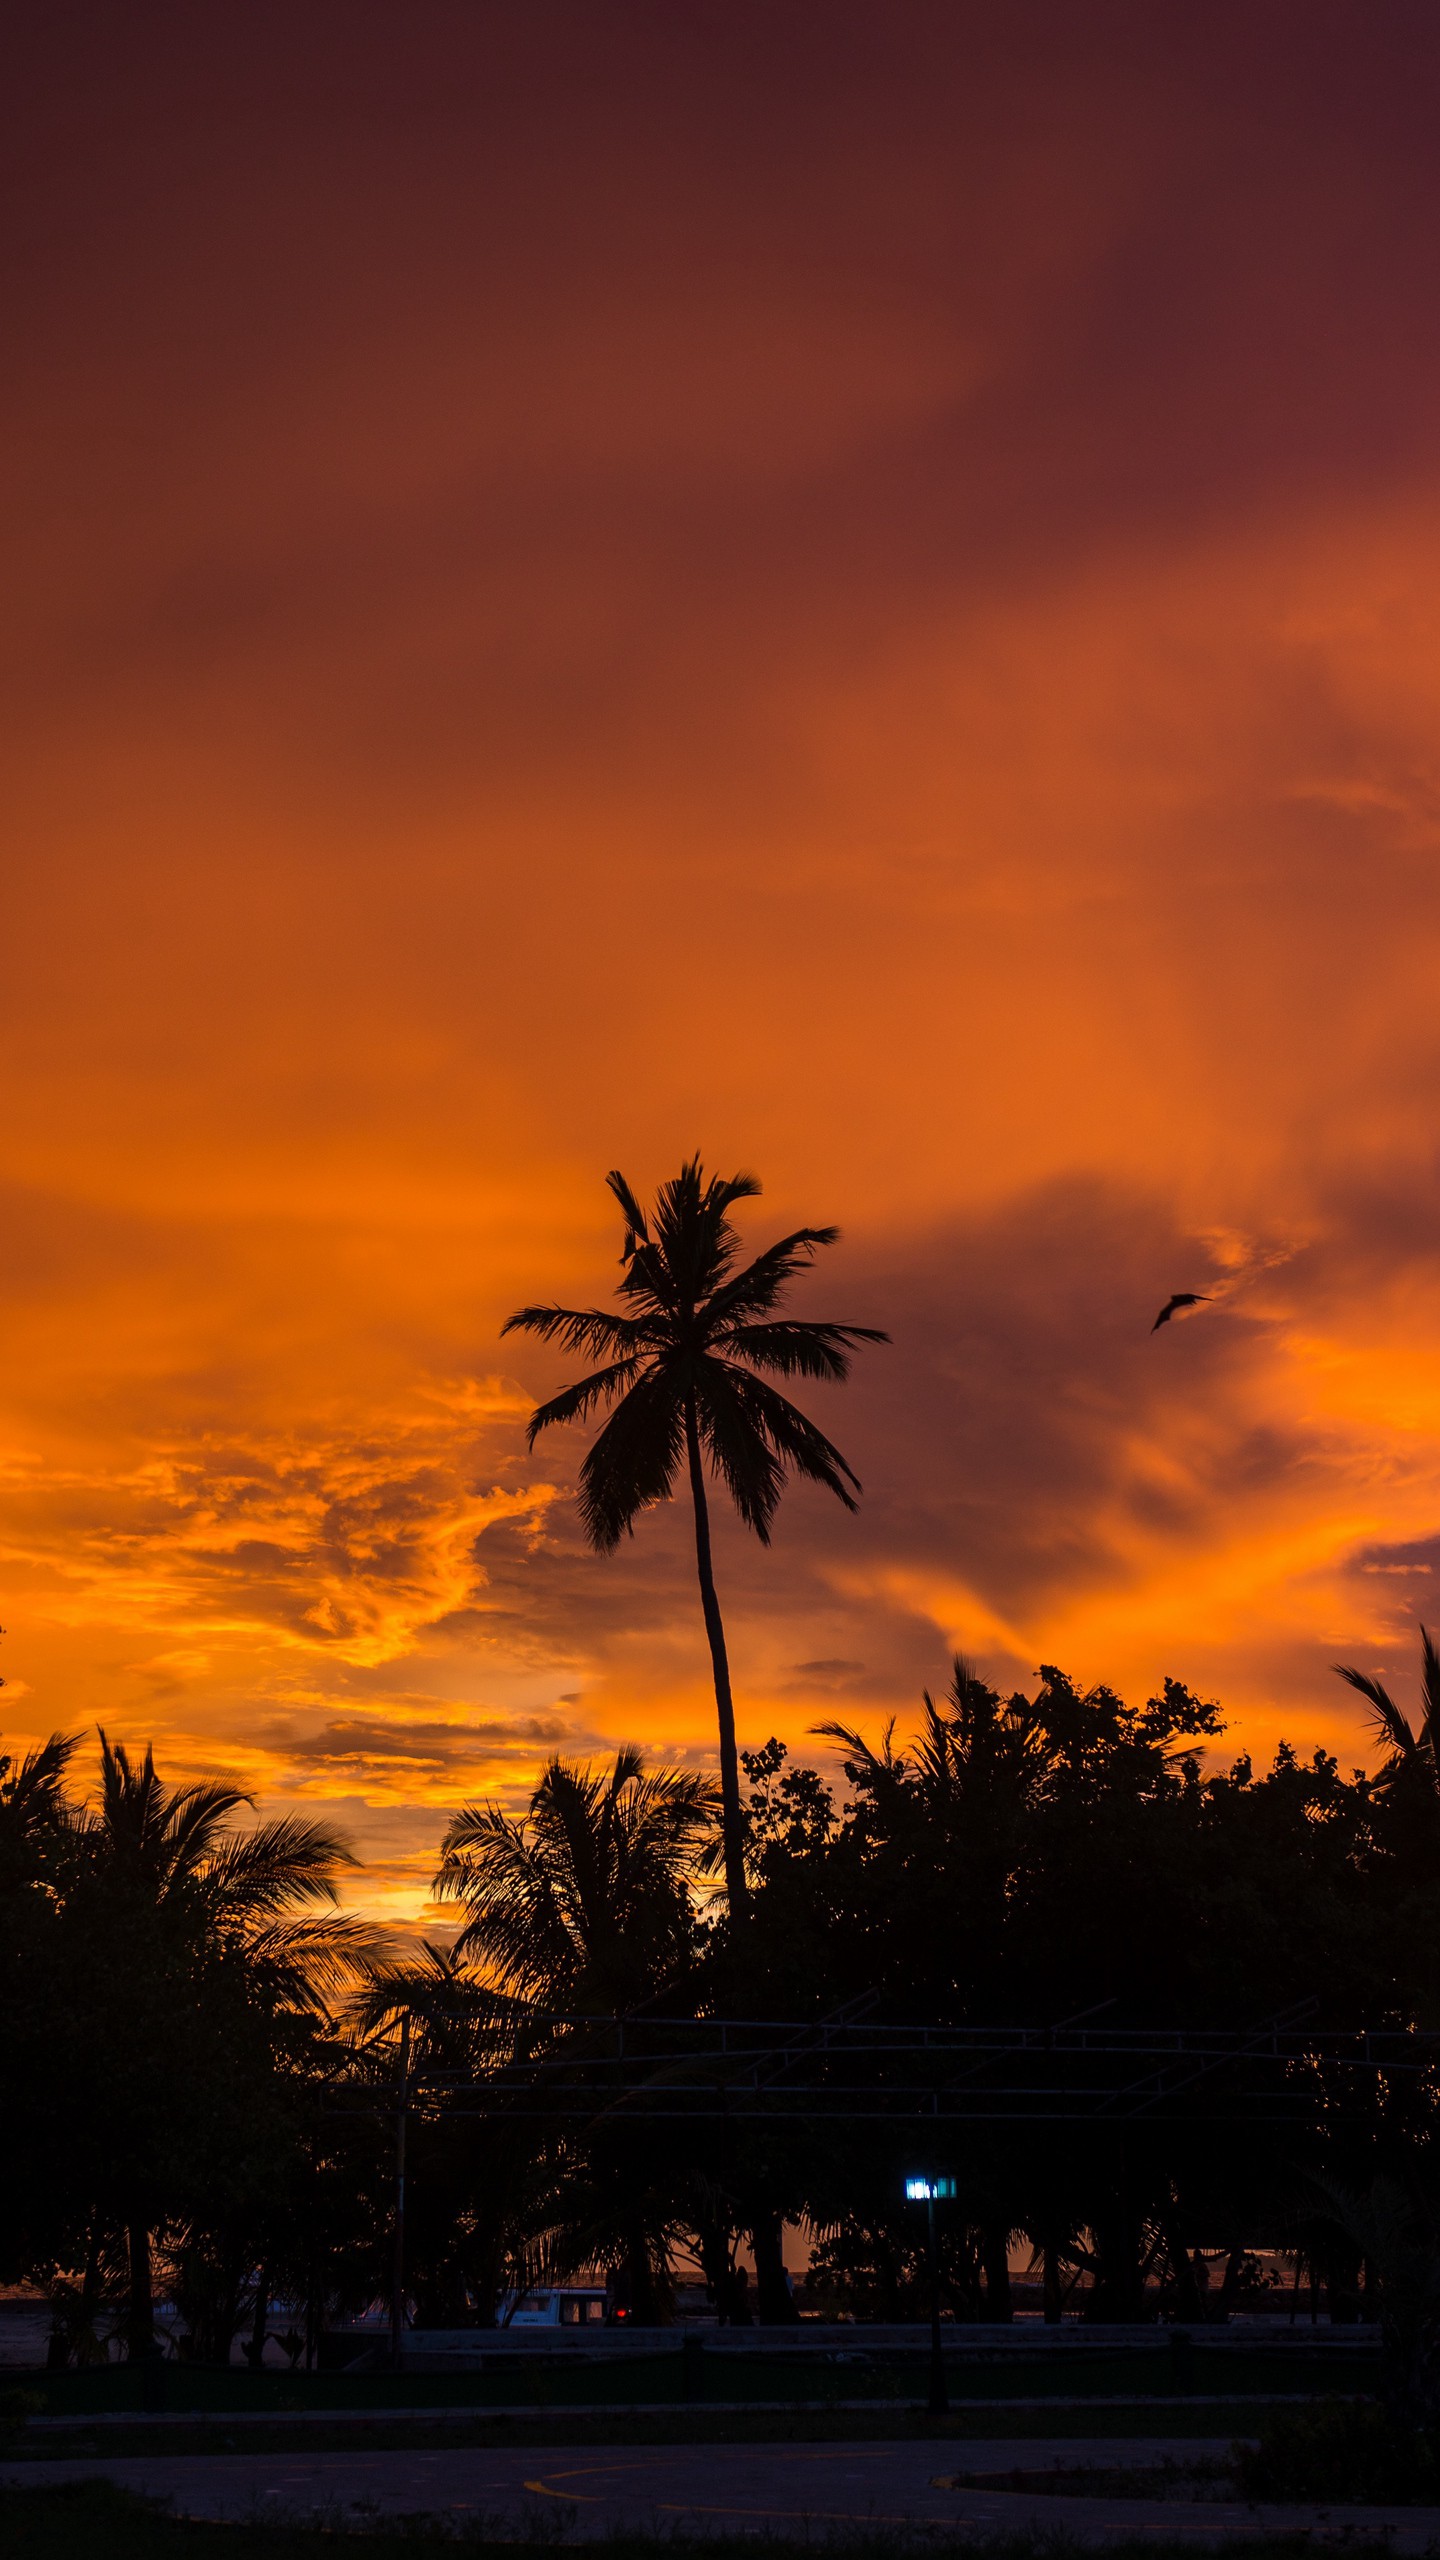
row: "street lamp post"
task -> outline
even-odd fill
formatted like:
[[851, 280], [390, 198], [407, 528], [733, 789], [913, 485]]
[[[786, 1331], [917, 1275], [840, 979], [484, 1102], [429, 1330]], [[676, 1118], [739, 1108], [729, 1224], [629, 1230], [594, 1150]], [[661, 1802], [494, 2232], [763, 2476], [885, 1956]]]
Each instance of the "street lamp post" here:
[[929, 2412], [936, 2415], [945, 2414], [949, 2408], [943, 2363], [940, 2310], [939, 2265], [935, 2208], [937, 2200], [953, 2198], [956, 2190], [954, 2178], [923, 2177], [906, 2179], [905, 2191], [908, 2201], [924, 2201], [927, 2209], [927, 2254], [930, 2306], [931, 2348], [930, 2359]]

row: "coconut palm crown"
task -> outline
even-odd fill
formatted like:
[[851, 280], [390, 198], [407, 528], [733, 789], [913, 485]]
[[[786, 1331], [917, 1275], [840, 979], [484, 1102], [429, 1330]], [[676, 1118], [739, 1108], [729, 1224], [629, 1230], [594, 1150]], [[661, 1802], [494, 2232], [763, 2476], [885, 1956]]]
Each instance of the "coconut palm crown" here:
[[580, 1470], [579, 1502], [586, 1533], [598, 1552], [612, 1552], [643, 1510], [669, 1497], [684, 1465], [694, 1508], [698, 1573], [718, 1705], [726, 1887], [732, 1914], [740, 1915], [746, 1898], [735, 1723], [723, 1626], [714, 1584], [705, 1480], [706, 1463], [723, 1484], [745, 1524], [766, 1544], [785, 1481], [791, 1471], [825, 1486], [851, 1511], [860, 1481], [835, 1445], [768, 1380], [773, 1377], [844, 1381], [855, 1345], [889, 1340], [876, 1328], [782, 1318], [775, 1313], [790, 1284], [840, 1232], [834, 1226], [796, 1229], [740, 1268], [741, 1241], [729, 1214], [737, 1202], [758, 1196], [761, 1186], [751, 1174], [705, 1178], [698, 1156], [661, 1188], [649, 1217], [619, 1171], [606, 1178], [625, 1220], [619, 1312], [537, 1305], [520, 1308], [503, 1329], [525, 1331], [603, 1364], [537, 1408], [527, 1437], [612, 1407]]
[[649, 1769], [638, 1749], [624, 1747], [606, 1773], [553, 1757], [532, 1794], [528, 1817], [515, 1822], [497, 1804], [467, 1805], [452, 1821], [445, 1836], [435, 1894], [460, 1903], [467, 1917], [451, 1951], [454, 1958], [480, 1963], [499, 1989], [525, 2001], [622, 2008], [655, 1994], [691, 1951], [693, 1921], [687, 1884], [713, 1838], [719, 1807], [711, 1783], [691, 1773]]
[[89, 1845], [111, 1889], [182, 1920], [205, 1937], [241, 1946], [250, 1960], [266, 1967], [285, 1996], [303, 2007], [323, 2012], [324, 1994], [348, 1986], [379, 1942], [373, 1925], [337, 1913], [336, 1869], [358, 1863], [345, 1842], [326, 1826], [288, 1816], [234, 1829], [233, 1818], [253, 1803], [248, 1793], [223, 1778], [171, 1789], [160, 1778], [150, 1749], [139, 1764], [101, 1731], [101, 1789], [99, 1809], [80, 1820], [79, 1838]]

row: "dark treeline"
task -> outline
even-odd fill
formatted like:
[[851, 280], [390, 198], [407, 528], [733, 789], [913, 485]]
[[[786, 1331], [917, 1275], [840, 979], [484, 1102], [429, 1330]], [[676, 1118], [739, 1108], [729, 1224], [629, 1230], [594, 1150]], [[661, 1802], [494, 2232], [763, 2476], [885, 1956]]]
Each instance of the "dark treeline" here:
[[[176, 1788], [105, 1744], [96, 1803], [77, 1799], [71, 1745], [55, 1741], [0, 1781], [0, 2037], [8, 2081], [0, 2153], [4, 2279], [42, 2282], [55, 2302], [55, 2359], [154, 2352], [156, 2297], [176, 2302], [188, 2353], [213, 2360], [280, 2331], [298, 2357], [324, 2327], [386, 2297], [392, 2276], [395, 2089], [403, 2033], [410, 2077], [406, 2314], [423, 2327], [490, 2323], [537, 2274], [612, 2268], [638, 2321], [668, 2318], [677, 2268], [698, 2265], [723, 2318], [794, 2318], [780, 2253], [784, 2222], [809, 2231], [811, 2305], [860, 2317], [917, 2317], [922, 2233], [900, 2190], [907, 2168], [953, 2173], [959, 2193], [942, 2229], [946, 2306], [956, 2319], [1008, 2319], [1017, 2243], [1028, 2244], [1052, 2316], [1220, 2318], [1258, 2293], [1260, 2252], [1286, 2251], [1344, 2319], [1384, 2280], [1364, 2237], [1364, 2198], [1412, 2183], [1429, 2150], [1430, 2084], [1374, 2077], [1344, 2103], [1319, 2065], [1282, 2121], [1240, 2122], [1204, 2074], [1177, 2112], [1043, 2122], [873, 2123], [820, 2107], [811, 2121], [677, 2123], [614, 2107], [599, 2061], [601, 2022], [623, 2016], [664, 2042], [658, 2020], [875, 2018], [902, 2025], [1048, 2025], [1096, 2014], [1109, 2025], [1236, 2029], [1303, 2014], [1318, 2028], [1434, 2024], [1440, 1955], [1440, 1807], [1433, 1754], [1385, 1701], [1389, 1755], [1375, 1778], [1282, 1748], [1262, 1774], [1245, 1757], [1211, 1775], [1221, 1714], [1174, 1681], [1139, 1710], [1046, 1669], [1036, 1694], [1003, 1700], [961, 1664], [903, 1747], [824, 1728], [843, 1756], [843, 1790], [772, 1742], [744, 1760], [748, 1909], [732, 1923], [719, 1888], [720, 1804], [707, 1782], [622, 1755], [600, 1772], [552, 1762], [522, 1821], [477, 1804], [451, 1823], [436, 1884], [460, 1932], [399, 1961], [334, 1907], [344, 1844], [314, 1823], [247, 1824], [233, 1787]], [[567, 2112], [515, 2096], [515, 2065], [569, 2056]]]

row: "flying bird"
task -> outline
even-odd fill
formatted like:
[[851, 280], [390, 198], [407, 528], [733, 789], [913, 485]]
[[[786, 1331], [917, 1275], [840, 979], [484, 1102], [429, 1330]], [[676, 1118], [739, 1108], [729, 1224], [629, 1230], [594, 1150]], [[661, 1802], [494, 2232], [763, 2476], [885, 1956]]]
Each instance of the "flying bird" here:
[[1172, 1295], [1157, 1317], [1151, 1329], [1152, 1333], [1168, 1322], [1177, 1311], [1208, 1301], [1210, 1293], [1180, 1292]]

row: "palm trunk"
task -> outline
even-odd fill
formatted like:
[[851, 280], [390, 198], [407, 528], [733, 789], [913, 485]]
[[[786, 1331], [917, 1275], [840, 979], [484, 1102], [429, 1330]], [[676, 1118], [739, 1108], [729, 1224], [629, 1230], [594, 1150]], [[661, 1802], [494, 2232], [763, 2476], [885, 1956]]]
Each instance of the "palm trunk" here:
[[252, 2369], [258, 2373], [263, 2367], [269, 2312], [269, 2271], [262, 2265], [257, 2274], [252, 2323], [252, 2332], [247, 2359]]
[[133, 2362], [143, 2361], [155, 2353], [155, 2343], [150, 2235], [148, 2227], [143, 2221], [131, 2221], [127, 2230], [128, 2266], [127, 2343], [129, 2359]]
[[706, 1629], [711, 1654], [719, 1729], [725, 1881], [732, 1919], [743, 1918], [749, 1903], [744, 1867], [742, 1821], [734, 1714], [724, 1630], [713, 1577], [708, 1511], [694, 1399], [687, 1400], [685, 1415], [686, 1442], [695, 1519], [697, 1566]]
[[1160, 2220], [1175, 2290], [1175, 2317], [1182, 2322], [1203, 2323], [1206, 2313], [1193, 2262], [1182, 2236], [1178, 2203], [1171, 2198], [1162, 2207]]
[[1046, 2325], [1059, 2325], [1063, 2318], [1063, 2288], [1060, 2245], [1058, 2238], [1048, 2231], [1042, 2243], [1042, 2283], [1043, 2317]]
[[1013, 2300], [1009, 2269], [1009, 2228], [998, 2224], [986, 2224], [982, 2236], [982, 2258], [985, 2286], [983, 2316], [984, 2321], [1010, 2323], [1013, 2319]]
[[752, 2249], [755, 2262], [758, 2318], [761, 2325], [798, 2325], [799, 2316], [787, 2280], [783, 2257], [783, 2231], [779, 2213], [771, 2211], [758, 2214], [752, 2231]]
[[726, 2220], [716, 2212], [697, 2220], [696, 2244], [705, 2279], [707, 2292], [715, 2307], [718, 2325], [728, 2326], [731, 2318], [733, 2286], [729, 2228]]

